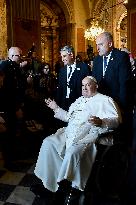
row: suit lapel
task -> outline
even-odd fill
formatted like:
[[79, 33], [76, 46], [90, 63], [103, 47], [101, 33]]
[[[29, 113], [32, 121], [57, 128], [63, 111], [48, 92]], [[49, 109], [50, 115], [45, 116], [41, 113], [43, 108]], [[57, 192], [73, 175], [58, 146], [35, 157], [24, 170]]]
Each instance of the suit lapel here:
[[70, 81], [72, 80], [76, 80], [75, 79], [77, 75], [76, 76], [77, 70], [77, 63], [74, 71], [73, 71]]
[[107, 72], [108, 74], [113, 67], [114, 59], [115, 56], [114, 55], [114, 50], [113, 50], [110, 57], [107, 67], [105, 75], [106, 75]]
[[64, 66], [64, 68], [62, 68], [62, 76], [61, 74], [62, 78], [63, 79], [61, 79], [64, 85], [67, 85], [67, 66]]
[[111, 64], [113, 64], [114, 57], [114, 53], [112, 51], [109, 61], [107, 68], [109, 65], [109, 68]]

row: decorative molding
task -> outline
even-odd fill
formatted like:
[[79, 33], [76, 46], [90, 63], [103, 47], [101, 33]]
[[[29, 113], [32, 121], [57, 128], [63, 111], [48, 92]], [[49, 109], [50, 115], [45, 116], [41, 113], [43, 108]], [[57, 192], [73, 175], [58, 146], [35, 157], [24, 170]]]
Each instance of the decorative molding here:
[[60, 0], [56, 0], [57, 2], [63, 10], [65, 14], [67, 23], [74, 23], [75, 22], [75, 18], [74, 5], [74, 0], [62, 0], [64, 1]]
[[40, 5], [40, 11], [41, 23], [41, 27], [52, 26], [53, 26], [57, 27], [59, 24], [59, 17], [52, 11], [46, 6], [47, 5], [41, 2]]

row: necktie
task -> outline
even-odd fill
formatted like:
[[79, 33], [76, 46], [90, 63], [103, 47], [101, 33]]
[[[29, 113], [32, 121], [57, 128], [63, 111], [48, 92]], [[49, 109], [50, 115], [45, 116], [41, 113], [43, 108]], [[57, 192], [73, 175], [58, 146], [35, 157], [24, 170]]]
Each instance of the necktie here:
[[106, 71], [107, 63], [107, 58], [108, 57], [104, 56], [104, 71]]
[[72, 71], [72, 67], [70, 65], [69, 69], [70, 67], [70, 70], [68, 74], [68, 79], [70, 76]]

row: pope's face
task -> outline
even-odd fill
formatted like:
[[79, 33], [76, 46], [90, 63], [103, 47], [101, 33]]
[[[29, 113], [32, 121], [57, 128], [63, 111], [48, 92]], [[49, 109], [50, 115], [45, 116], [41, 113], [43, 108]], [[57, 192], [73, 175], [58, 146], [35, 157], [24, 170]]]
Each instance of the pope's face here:
[[97, 49], [100, 56], [105, 56], [109, 54], [112, 49], [112, 42], [109, 41], [104, 34], [100, 34], [97, 38], [96, 41]]
[[97, 84], [92, 80], [86, 77], [86, 79], [85, 77], [82, 81], [82, 94], [83, 96], [88, 98], [95, 95], [97, 90]]
[[67, 51], [61, 51], [61, 54], [62, 60], [64, 64], [64, 65], [68, 65], [72, 64], [73, 60], [73, 54], [72, 53], [68, 54]]

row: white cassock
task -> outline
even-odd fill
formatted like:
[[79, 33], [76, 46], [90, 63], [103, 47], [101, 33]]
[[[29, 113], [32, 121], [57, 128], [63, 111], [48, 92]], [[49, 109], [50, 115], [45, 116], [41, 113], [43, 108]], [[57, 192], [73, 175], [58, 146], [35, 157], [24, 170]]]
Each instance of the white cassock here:
[[[121, 121], [120, 113], [117, 107], [111, 98], [107, 96], [98, 93], [94, 96], [89, 98], [79, 97], [70, 107], [68, 112], [67, 112], [60, 108], [57, 109], [55, 113], [55, 117], [64, 121], [68, 121], [68, 126], [60, 129], [54, 134], [50, 136], [45, 138], [42, 144], [34, 172], [36, 176], [42, 180], [44, 186], [50, 191], [55, 192], [58, 190], [58, 182], [66, 179], [72, 182], [72, 186], [82, 191], [84, 190], [86, 183], [91, 171], [92, 165], [95, 159], [96, 153], [96, 148], [94, 142], [99, 134], [106, 132], [108, 129], [112, 129], [117, 127]], [[87, 121], [91, 116], [95, 116], [101, 118], [103, 123], [101, 127], [97, 127], [92, 125]]]

